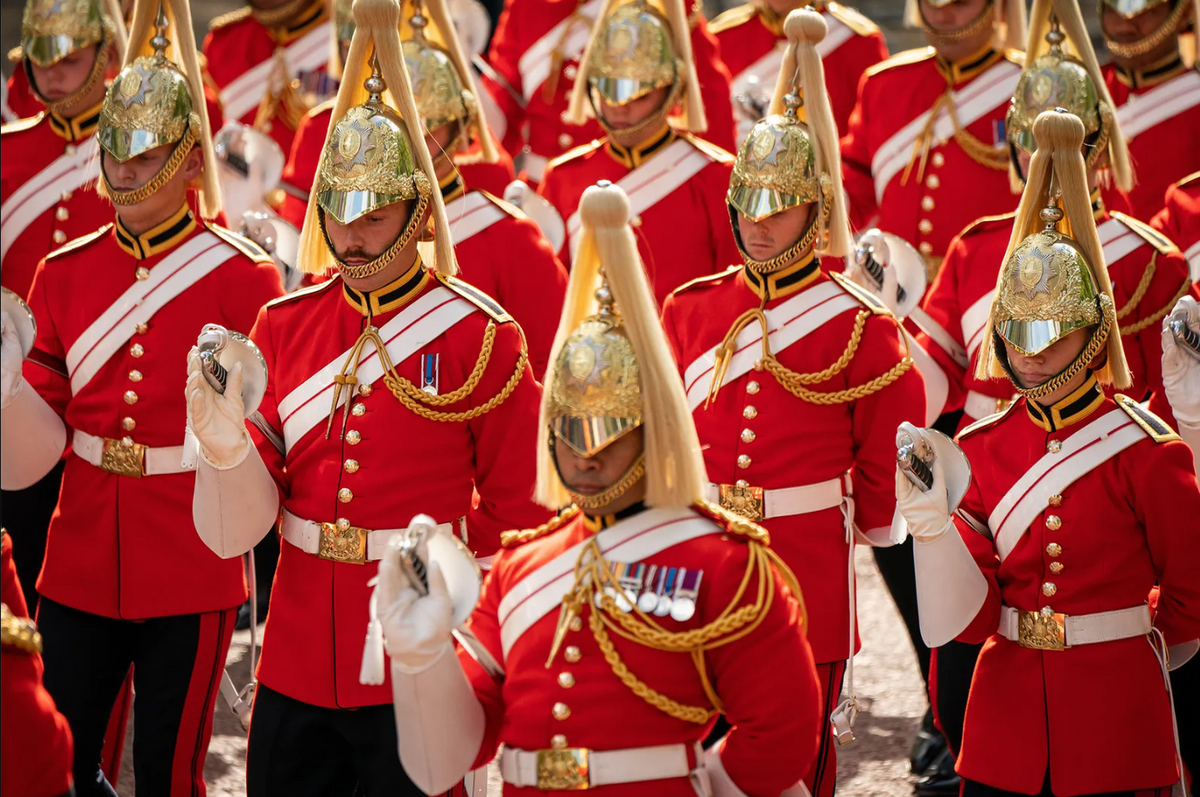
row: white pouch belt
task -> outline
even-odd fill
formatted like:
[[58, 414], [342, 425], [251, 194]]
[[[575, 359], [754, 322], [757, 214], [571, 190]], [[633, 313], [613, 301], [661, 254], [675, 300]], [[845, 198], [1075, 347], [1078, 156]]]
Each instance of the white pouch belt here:
[[184, 449], [183, 445], [166, 447], [150, 447], [135, 443], [127, 445], [122, 441], [97, 437], [76, 429], [73, 434], [72, 445], [74, 453], [89, 464], [111, 473], [137, 478], [145, 476], [176, 474], [194, 470], [194, 466], [187, 469], [181, 465]]
[[818, 483], [787, 488], [767, 489], [747, 486], [708, 484], [705, 491], [706, 500], [752, 520], [759, 520], [804, 514], [840, 506], [845, 496], [852, 494], [850, 477], [847, 473], [837, 478]]
[[1000, 399], [972, 390], [968, 390], [964, 403], [964, 414], [973, 420], [978, 420], [992, 415], [1005, 409], [1011, 403], [1012, 399]]
[[1145, 604], [1124, 609], [1083, 615], [1047, 614], [1043, 612], [1023, 611], [1002, 605], [997, 633], [1002, 636], [1025, 647], [1044, 650], [1060, 650], [1071, 646], [1093, 644], [1148, 635], [1152, 629], [1149, 607]]
[[549, 161], [549, 158], [530, 152], [526, 152], [521, 155], [517, 169], [518, 173], [523, 170], [526, 172], [530, 180], [536, 183], [542, 180]]
[[[688, 762], [687, 745], [681, 744], [603, 751], [593, 751], [583, 748], [570, 748], [559, 750], [525, 751], [503, 746], [500, 755], [500, 770], [504, 782], [514, 786], [550, 790], [576, 790], [602, 786], [689, 777], [692, 769]], [[696, 760], [701, 761], [702, 751], [697, 743], [695, 750]]]
[[[389, 539], [397, 529], [386, 529], [370, 530], [333, 523], [321, 523], [301, 518], [284, 509], [282, 513], [281, 534], [286, 541], [307, 553], [332, 561], [361, 564], [381, 559]], [[461, 540], [466, 538], [465, 518], [460, 517], [452, 523], [438, 524], [437, 531], [452, 534], [457, 530]]]

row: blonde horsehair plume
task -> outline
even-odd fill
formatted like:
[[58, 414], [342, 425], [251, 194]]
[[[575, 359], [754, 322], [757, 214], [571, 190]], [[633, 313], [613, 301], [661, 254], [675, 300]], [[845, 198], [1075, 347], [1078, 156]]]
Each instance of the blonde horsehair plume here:
[[[198, 146], [202, 147], [204, 168], [198, 187], [201, 194], [201, 212], [205, 219], [212, 220], [220, 214], [223, 205], [202, 76], [188, 0], [161, 0], [161, 6], [168, 23], [166, 36], [170, 43], [164, 54], [185, 76], [194, 111], [200, 120], [200, 130], [195, 131]], [[140, 57], [152, 55], [155, 51], [149, 41], [155, 36], [157, 15], [160, 8], [159, 0], [135, 0], [124, 61], [125, 68], [131, 65]]]
[[826, 241], [824, 249], [817, 249], [821, 255], [843, 257], [853, 250], [843, 186], [838, 134], [825, 85], [823, 64], [816, 47], [826, 37], [827, 25], [820, 13], [808, 8], [800, 8], [789, 13], [784, 24], [784, 31], [788, 41], [769, 114], [783, 114], [786, 110], [785, 96], [793, 92], [804, 100], [801, 112], [814, 152], [814, 160], [818, 175], [826, 175], [833, 183], [825, 198], [830, 210], [827, 221], [818, 214], [818, 223], [824, 225], [817, 242]]
[[480, 160], [487, 163], [494, 163], [498, 161], [499, 155], [481, 105], [481, 91], [468, 58], [445, 0], [423, 0], [423, 4], [429, 15], [455, 68], [462, 88], [470, 92], [475, 101], [473, 125], [480, 147]]
[[128, 47], [128, 33], [126, 29], [124, 15], [119, 0], [103, 0], [102, 11], [106, 19], [111, 26], [113, 35], [113, 44], [116, 54], [115, 63], [123, 63]]
[[1116, 187], [1123, 192], [1128, 192], [1133, 186], [1134, 178], [1128, 146], [1116, 117], [1116, 107], [1101, 71], [1077, 0], [1034, 0], [1028, 42], [1026, 48], [1026, 64], [1031, 62], [1051, 49], [1045, 38], [1050, 29], [1050, 16], [1054, 15], [1061, 31], [1066, 37], [1063, 49], [1074, 55], [1084, 66], [1095, 87], [1098, 102], [1107, 106], [1109, 113], [1100, 120], [1108, 134], [1107, 147], [1107, 159]]
[[[564, 310], [550, 356], [551, 368], [546, 381], [554, 377], [553, 367], [566, 340], [582, 321], [598, 310], [594, 294], [600, 283], [600, 270], [604, 271], [624, 329], [637, 358], [641, 392], [647, 505], [690, 507], [702, 497], [706, 480], [699, 440], [673, 358], [659, 321], [659, 313], [629, 224], [630, 208], [627, 195], [616, 185], [590, 187], [584, 192], [580, 206], [583, 239], [571, 272]], [[548, 508], [559, 508], [570, 500], [557, 475], [545, 438], [538, 438], [536, 500]], [[549, 426], [550, 384], [544, 389], [539, 427], [544, 435]]]
[[[1013, 253], [1027, 237], [1043, 229], [1045, 225], [1039, 215], [1047, 203], [1052, 183], [1065, 216], [1057, 228], [1078, 245], [1090, 267], [1097, 293], [1107, 294], [1112, 299], [1112, 289], [1092, 210], [1082, 146], [1085, 132], [1082, 122], [1072, 114], [1046, 110], [1038, 116], [1033, 126], [1037, 147], [1030, 164], [1028, 179], [1019, 204], [1009, 244], [999, 270], [996, 294], [1000, 292], [1006, 265]], [[1124, 355], [1120, 333], [1114, 324], [1107, 341], [1107, 361], [1097, 374], [1100, 381], [1120, 389], [1130, 386], [1132, 381]], [[974, 374], [981, 379], [1004, 377], [994, 346], [993, 323], [990, 316], [984, 333], [982, 350]]]
[[326, 64], [326, 73], [332, 78], [340, 81], [343, 75], [344, 66], [341, 61], [341, 56], [338, 33], [338, 27], [336, 23], [337, 15], [337, 5], [340, 0], [325, 0], [326, 11], [330, 25], [330, 48], [328, 60]]
[[[433, 189], [428, 202], [434, 228], [434, 265], [440, 274], [455, 275], [458, 270], [443, 201], [437, 185], [432, 159], [424, 142], [424, 132], [411, 90], [410, 77], [402, 55], [399, 36], [400, 7], [396, 0], [355, 0], [354, 7], [356, 28], [346, 60], [346, 69], [334, 104], [330, 129], [352, 108], [367, 101], [368, 94], [362, 83], [371, 75], [371, 56], [376, 55], [387, 89], [383, 100], [391, 100], [402, 119], [411, 145], [416, 168], [426, 174]], [[317, 201], [318, 193], [315, 189], [310, 195], [300, 241], [298, 261], [303, 272], [323, 274], [335, 264], [321, 231]], [[322, 172], [327, 149], [323, 148], [316, 174]]]
[[[1003, 25], [1004, 35], [1002, 40], [997, 37], [997, 45], [1016, 50], [1020, 50], [1026, 42], [1027, 21], [1025, 0], [994, 0], [994, 6], [996, 22]], [[904, 23], [907, 27], [923, 28], [918, 0], [906, 0]]]

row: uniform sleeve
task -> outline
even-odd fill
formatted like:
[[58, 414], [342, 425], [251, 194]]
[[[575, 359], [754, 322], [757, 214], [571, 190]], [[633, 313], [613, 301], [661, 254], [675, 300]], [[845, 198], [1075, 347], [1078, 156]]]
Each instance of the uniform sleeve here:
[[545, 375], [564, 300], [568, 276], [565, 267], [532, 221], [523, 221], [512, 228], [519, 232], [508, 241], [505, 256], [514, 266], [519, 266], [519, 273], [512, 290], [506, 291], [502, 303], [518, 322], [524, 332], [529, 354], [529, 360], [535, 379], [541, 381]]
[[[560, 189], [560, 181], [556, 168], [551, 164], [547, 168], [537, 189], [537, 193], [549, 202], [559, 214], [565, 225], [570, 215], [564, 213], [562, 193]], [[571, 267], [570, 250], [571, 235], [569, 227], [566, 227], [566, 233], [561, 249], [557, 254], [560, 261], [569, 271]]]
[[[888, 58], [889, 54], [885, 37], [881, 31], [877, 31], [867, 36], [854, 35], [838, 49], [838, 74], [831, 74], [832, 70], [826, 71], [826, 83], [829, 88], [831, 107], [839, 133], [846, 133], [849, 119], [855, 104], [858, 84], [867, 69]], [[829, 84], [836, 80], [836, 88]]]
[[[1145, 368], [1146, 386], [1158, 397], [1164, 396], [1162, 372], [1161, 316], [1170, 312], [1183, 289], [1189, 295], [1200, 300], [1200, 293], [1195, 286], [1190, 284], [1187, 262], [1181, 253], [1158, 254], [1155, 261], [1156, 269], [1146, 293], [1131, 315], [1119, 320], [1121, 327], [1135, 325], [1143, 328], [1128, 336], [1123, 335], [1123, 346], [1135, 345], [1140, 349]], [[1156, 401], [1155, 406], [1163, 413], [1163, 417], [1174, 429], [1177, 424], [1167, 401]]]
[[[548, 519], [550, 513], [532, 502], [532, 489], [535, 479], [535, 445], [542, 440], [537, 430], [540, 400], [540, 390], [528, 363], [514, 390], [503, 402], [469, 422], [475, 450], [475, 487], [477, 498], [467, 516], [470, 546], [478, 555], [485, 556], [498, 549], [500, 533], [507, 529], [536, 527]], [[498, 324], [491, 359], [470, 399], [472, 407], [488, 401], [502, 391], [512, 376], [522, 342], [520, 331], [516, 324]]]
[[[854, 451], [852, 479], [855, 496], [855, 519], [858, 529], [865, 534], [872, 530], [890, 526], [895, 507], [895, 434], [899, 423], [907, 421], [919, 427], [924, 425], [925, 413], [924, 381], [916, 368], [912, 367], [892, 383], [851, 404]], [[905, 356], [904, 346], [894, 320], [887, 316], [872, 316], [867, 322], [862, 344], [849, 366], [848, 386], [853, 387], [863, 385], [883, 375]]]
[[[954, 341], [965, 348], [965, 343], [962, 339], [962, 311], [959, 301], [959, 273], [968, 263], [968, 248], [961, 238], [956, 236], [951, 242], [938, 274], [922, 301], [922, 308], [931, 319], [942, 327]], [[947, 375], [949, 383], [949, 392], [943, 412], [949, 412], [961, 408], [965, 397], [965, 371], [944, 348], [925, 332], [917, 334], [917, 341], [934, 359]]]
[[68, 378], [35, 361], [40, 360], [53, 364], [65, 373], [66, 350], [57, 333], [47, 282], [46, 261], [42, 260], [36, 268], [28, 299], [28, 304], [37, 322], [37, 334], [33, 350], [24, 364], [23, 375], [44, 401], [61, 416], [65, 416], [66, 409], [71, 397], [70, 383]]
[[849, 199], [848, 211], [852, 228], [857, 230], [867, 228], [870, 222], [879, 212], [871, 169], [872, 153], [869, 148], [867, 121], [870, 117], [869, 100], [871, 94], [868, 76], [864, 75], [859, 82], [856, 105], [850, 116], [847, 129], [840, 143], [844, 187]]
[[1149, 224], [1168, 238], [1173, 242], [1181, 245], [1179, 216], [1175, 211], [1175, 206], [1179, 200], [1180, 190], [1177, 185], [1172, 185], [1167, 190], [1164, 199], [1164, 207], [1150, 219]]
[[6, 649], [0, 653], [0, 694], [3, 710], [0, 714], [0, 748], [4, 765], [0, 769], [0, 790], [6, 795], [49, 795], [66, 794], [70, 790], [73, 746], [70, 728], [43, 685], [40, 657], [25, 652]]
[[[501, 685], [494, 680], [465, 650], [459, 647], [458, 652], [460, 663], [484, 711], [485, 727], [482, 743], [472, 769], [486, 765], [495, 755], [499, 742], [499, 736], [505, 711]], [[503, 662], [498, 609], [502, 597], [500, 586], [505, 563], [506, 552], [500, 551], [496, 556], [483, 582], [480, 600], [468, 621], [468, 627], [491, 654], [497, 662]]]
[[[954, 521], [957, 531], [965, 542], [970, 553], [986, 580], [988, 589], [986, 597], [976, 616], [956, 639], [971, 644], [981, 644], [996, 632], [999, 622], [1001, 602], [998, 574], [1000, 564], [993, 543], [974, 530], [959, 517], [955, 517]], [[983, 503], [979, 485], [976, 479], [981, 470], [973, 469], [971, 484], [960, 505], [960, 510], [985, 523], [989, 513]], [[968, 452], [969, 459], [974, 452]]]
[[714, 259], [712, 273], [717, 273], [742, 262], [733, 234], [728, 206], [726, 201], [732, 170], [732, 164], [712, 163], [705, 170], [707, 189], [704, 195], [709, 232]]
[[702, 17], [693, 28], [691, 34], [693, 57], [695, 63], [708, 125], [706, 131], [700, 134], [703, 139], [732, 152], [736, 144], [736, 130], [731, 97], [731, 77], [719, 54], [719, 46], [715, 37], [709, 31], [705, 21]]
[[234, 330], [243, 332], [253, 327], [260, 312], [266, 304], [284, 294], [282, 283], [278, 270], [273, 264], [260, 263], [248, 263], [245, 273], [238, 275], [237, 289], [225, 291], [222, 295], [222, 311], [229, 327]]
[[[283, 426], [278, 409], [278, 397], [276, 391], [277, 362], [272, 338], [269, 308], [263, 306], [259, 313], [250, 335], [262, 353], [267, 366], [268, 378], [265, 392], [257, 412], [269, 426], [282, 437]], [[279, 486], [282, 498], [285, 493], [283, 486], [287, 484], [284, 469], [285, 456], [263, 433], [257, 426], [247, 420], [247, 428], [269, 473]]]
[[[519, 4], [506, 2], [490, 43], [487, 59], [489, 63], [511, 88], [519, 92], [523, 91], [518, 61], [522, 55], [518, 38], [519, 21], [514, 18], [514, 8]], [[502, 144], [509, 153], [519, 153], [524, 145], [522, 130], [524, 119], [524, 110], [508, 92], [505, 88], [498, 85], [489, 77], [483, 75], [482, 82], [506, 118], [506, 129]]]
[[[826, 720], [821, 714], [820, 695], [812, 653], [806, 638], [800, 606], [787, 590], [775, 570], [771, 606], [761, 624], [741, 640], [712, 649], [707, 655], [716, 692], [723, 703], [727, 720], [734, 726], [721, 753], [722, 766], [737, 786], [747, 794], [777, 794], [798, 782], [810, 768], [818, 750], [818, 740]], [[748, 547], [743, 546], [725, 563], [732, 578], [716, 586], [706, 602], [705, 622], [711, 622], [732, 599], [748, 560]], [[751, 585], [750, 593], [757, 591], [757, 585]]]
[[[326, 119], [326, 115], [322, 113], [317, 116], [307, 115], [302, 118], [297, 128], [288, 158], [281, 177], [282, 182], [307, 195], [311, 191], [319, 159], [327, 131], [320, 129], [320, 125], [313, 122], [314, 118]], [[279, 214], [287, 221], [298, 229], [302, 227], [307, 209], [308, 202], [285, 191]]]

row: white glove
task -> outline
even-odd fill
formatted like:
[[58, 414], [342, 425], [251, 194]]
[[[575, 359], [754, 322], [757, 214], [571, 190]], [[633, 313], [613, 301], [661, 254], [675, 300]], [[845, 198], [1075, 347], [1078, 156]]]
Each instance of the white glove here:
[[202, 454], [210, 466], [225, 471], [243, 462], [253, 445], [245, 428], [245, 415], [242, 397], [242, 368], [239, 362], [230, 369], [224, 394], [217, 393], [204, 378], [198, 350], [193, 346], [188, 359], [188, 377], [185, 390], [188, 425], [199, 442]]
[[1162, 346], [1162, 371], [1165, 393], [1179, 424], [1200, 425], [1200, 360], [1193, 356], [1177, 342], [1168, 325], [1175, 313], [1184, 309], [1188, 328], [1200, 333], [1200, 306], [1191, 296], [1185, 296], [1178, 301], [1170, 314], [1164, 319], [1161, 336]]
[[871, 275], [859, 264], [852, 254], [849, 258], [849, 264], [845, 274], [856, 284], [877, 296], [890, 311], [898, 318], [902, 318], [899, 313], [898, 288], [896, 271], [889, 266], [889, 251], [887, 243], [878, 230], [872, 229], [863, 234], [859, 240], [859, 246], [870, 246], [876, 259], [883, 267], [883, 286], [877, 285]]
[[440, 568], [436, 562], [429, 562], [428, 571], [429, 592], [422, 597], [412, 586], [398, 559], [403, 555], [396, 546], [390, 544], [380, 563], [376, 596], [378, 617], [383, 629], [386, 649], [395, 667], [406, 673], [419, 673], [431, 666], [443, 654], [450, 644], [453, 627], [453, 604]]
[[897, 466], [896, 477], [896, 496], [898, 509], [907, 523], [910, 535], [919, 543], [932, 543], [954, 527], [948, 508], [949, 504], [944, 474], [940, 463], [936, 459], [931, 466], [934, 479], [933, 487], [927, 492], [921, 491]]
[[24, 358], [21, 344], [17, 330], [8, 313], [0, 311], [0, 407], [6, 407], [17, 397], [23, 384], [22, 369]]

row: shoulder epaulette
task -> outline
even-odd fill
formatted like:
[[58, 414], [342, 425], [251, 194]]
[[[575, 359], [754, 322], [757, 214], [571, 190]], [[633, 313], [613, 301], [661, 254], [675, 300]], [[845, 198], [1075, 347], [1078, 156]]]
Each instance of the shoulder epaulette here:
[[679, 135], [693, 145], [695, 148], [715, 162], [728, 164], [732, 164], [736, 160], [735, 156], [722, 148], [685, 131], [679, 131]]
[[1123, 394], [1117, 394], [1114, 398], [1116, 404], [1140, 426], [1154, 442], [1159, 444], [1172, 441], [1180, 440], [1179, 435], [1164, 421], [1144, 407], [1135, 400]]
[[521, 219], [530, 218], [520, 208], [513, 204], [482, 189], [478, 189], [478, 193], [483, 195], [496, 206], [507, 214], [514, 218]]
[[7, 58], [11, 64], [15, 64], [20, 63], [24, 58], [23, 46], [17, 45], [9, 50], [7, 53]]
[[599, 148], [604, 143], [604, 139], [596, 139], [588, 143], [581, 145], [575, 147], [550, 160], [547, 165], [547, 169], [553, 167], [582, 156]]
[[856, 34], [860, 36], [871, 36], [879, 31], [877, 24], [855, 8], [846, 6], [836, 2], [829, 2], [826, 8], [830, 15], [849, 28]]
[[1180, 188], [1189, 186], [1200, 180], [1200, 171], [1198, 171], [1186, 176], [1177, 182], [1176, 187]]
[[1005, 48], [1003, 52], [1005, 59], [1019, 66], [1024, 67], [1026, 60], [1025, 52], [1023, 50], [1012, 48]]
[[501, 544], [503, 548], [514, 548], [518, 546], [541, 538], [556, 531], [579, 514], [580, 510], [575, 505], [563, 510], [560, 514], [541, 525], [532, 529], [506, 531], [501, 533]]
[[711, 20], [708, 24], [708, 31], [714, 35], [739, 26], [754, 19], [759, 13], [757, 8], [749, 3], [728, 9]]
[[28, 618], [14, 615], [6, 604], [0, 603], [0, 646], [9, 649], [15, 649], [32, 654], [40, 654], [42, 650], [42, 638], [33, 621]]
[[41, 122], [45, 117], [47, 112], [44, 110], [31, 117], [15, 120], [6, 124], [0, 125], [0, 135], [12, 134], [26, 131], [31, 129]]
[[510, 314], [497, 302], [491, 297], [477, 288], [455, 277], [436, 273], [434, 275], [438, 282], [460, 296], [473, 304], [498, 323], [506, 323], [513, 320]]
[[896, 67], [918, 63], [933, 58], [936, 52], [933, 47], [923, 47], [898, 53], [870, 67], [865, 71], [865, 75], [872, 76]]
[[845, 290], [857, 299], [870, 310], [873, 314], [878, 315], [892, 316], [892, 312], [882, 300], [874, 294], [858, 285], [841, 273], [837, 272], [830, 272], [829, 276]]
[[113, 225], [112, 221], [94, 232], [73, 240], [61, 247], [52, 251], [45, 256], [45, 260], [49, 261], [58, 258], [99, 241], [108, 234]]
[[672, 291], [672, 294], [679, 294], [693, 288], [706, 286], [718, 280], [731, 275], [740, 270], [743, 266], [731, 266], [724, 271], [712, 274], [704, 275], [693, 279], [681, 285]]
[[1116, 211], [1111, 211], [1110, 215], [1120, 221], [1132, 231], [1147, 242], [1162, 254], [1168, 254], [1179, 251], [1176, 245], [1158, 231], [1143, 222]]
[[269, 308], [273, 308], [298, 299], [326, 290], [339, 281], [339, 280], [332, 278], [320, 283], [301, 289], [292, 292], [268, 301], [265, 306]]
[[220, 225], [210, 223], [206, 225], [208, 229], [220, 238], [257, 263], [275, 265], [273, 258], [255, 242]]
[[305, 117], [308, 118], [315, 117], [327, 112], [332, 112], [333, 109], [336, 102], [336, 96], [319, 104], [318, 104], [305, 113]]
[[1006, 407], [998, 412], [977, 420], [965, 427], [956, 435], [955, 440], [958, 441], [980, 430], [991, 427], [1006, 417], [1013, 409], [1018, 402], [1013, 401]]
[[769, 546], [770, 540], [768, 531], [763, 527], [747, 518], [732, 512], [716, 504], [701, 499], [693, 507], [698, 513], [714, 521], [728, 533], [745, 541], [755, 541]]
[[1016, 211], [1007, 213], [980, 217], [969, 224], [958, 233], [957, 237], [962, 238], [979, 231], [986, 225], [999, 222], [1007, 222], [1010, 224], [1015, 221]]
[[249, 5], [236, 10], [220, 15], [212, 19], [209, 25], [209, 30], [212, 31], [247, 18], [252, 14]]

